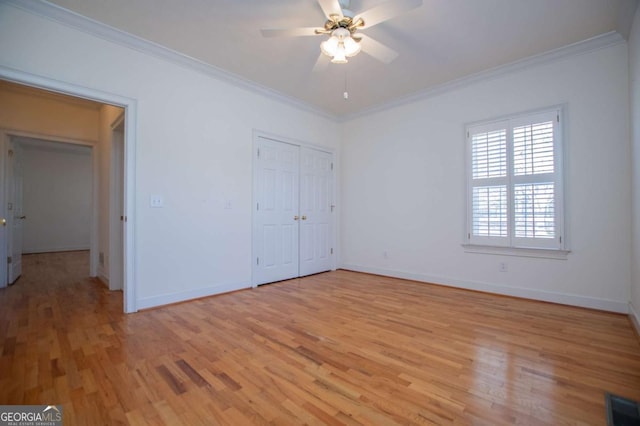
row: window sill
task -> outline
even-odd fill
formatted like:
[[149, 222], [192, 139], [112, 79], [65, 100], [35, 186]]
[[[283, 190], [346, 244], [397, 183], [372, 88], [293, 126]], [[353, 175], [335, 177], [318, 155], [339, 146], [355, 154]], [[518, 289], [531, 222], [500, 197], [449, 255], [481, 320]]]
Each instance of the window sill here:
[[510, 256], [525, 257], [542, 258], [562, 260], [567, 260], [570, 250], [550, 249], [524, 248], [492, 246], [490, 246], [467, 244], [462, 244], [465, 252], [468, 253], [484, 254]]

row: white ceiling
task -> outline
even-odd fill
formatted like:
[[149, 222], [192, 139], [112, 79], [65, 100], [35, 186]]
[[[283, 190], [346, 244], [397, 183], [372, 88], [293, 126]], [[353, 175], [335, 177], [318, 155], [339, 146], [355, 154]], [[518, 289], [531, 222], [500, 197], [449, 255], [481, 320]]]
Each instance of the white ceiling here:
[[[425, 0], [420, 8], [368, 29], [363, 32], [399, 52], [399, 57], [388, 66], [362, 53], [350, 59], [348, 65], [330, 64], [324, 72], [312, 72], [323, 36], [288, 38], [263, 38], [259, 30], [265, 28], [309, 27], [322, 26], [326, 20], [316, 0], [51, 0], [52, 3], [228, 71], [291, 97], [296, 98], [334, 115], [351, 114], [473, 74], [613, 31], [627, 36], [638, 0]], [[384, 2], [384, 0], [351, 0], [351, 9], [356, 13]], [[343, 99], [345, 76], [349, 95], [348, 101]]]

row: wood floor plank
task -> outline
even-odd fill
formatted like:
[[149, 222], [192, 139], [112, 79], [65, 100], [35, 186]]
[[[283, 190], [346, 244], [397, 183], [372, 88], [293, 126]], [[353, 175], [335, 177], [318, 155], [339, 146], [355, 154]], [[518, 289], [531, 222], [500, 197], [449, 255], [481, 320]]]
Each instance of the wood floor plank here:
[[87, 278], [88, 256], [86, 252], [24, 255], [24, 275], [16, 285], [0, 290], [0, 404], [63, 404], [66, 424], [135, 424], [145, 425], [182, 424], [320, 424], [343, 425], [413, 424], [492, 425], [601, 425], [605, 423], [604, 391], [640, 401], [640, 343], [625, 315], [492, 295], [346, 271], [332, 272], [126, 315], [122, 314], [122, 292], [110, 292], [95, 279]]

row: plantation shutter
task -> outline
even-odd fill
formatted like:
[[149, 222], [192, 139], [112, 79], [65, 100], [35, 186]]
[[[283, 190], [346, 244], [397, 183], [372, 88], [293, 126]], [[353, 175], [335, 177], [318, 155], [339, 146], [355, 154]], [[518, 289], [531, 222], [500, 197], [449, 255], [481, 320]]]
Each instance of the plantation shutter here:
[[557, 159], [559, 113], [555, 111], [550, 112], [531, 115], [511, 120], [513, 144], [513, 174], [512, 178], [513, 188], [513, 245], [519, 247], [546, 248], [559, 248], [558, 212], [559, 200], [558, 194], [559, 178]]
[[471, 179], [471, 188], [469, 195], [469, 203], [471, 207], [470, 240], [476, 243], [494, 245], [507, 245], [509, 233], [508, 220], [508, 177], [507, 150], [508, 122], [499, 122], [470, 128], [468, 134], [470, 157]]
[[527, 114], [501, 121], [467, 127], [467, 171], [468, 175], [467, 196], [467, 239], [470, 244], [524, 248], [562, 249], [562, 190], [559, 131], [560, 109], [554, 109], [541, 113]]

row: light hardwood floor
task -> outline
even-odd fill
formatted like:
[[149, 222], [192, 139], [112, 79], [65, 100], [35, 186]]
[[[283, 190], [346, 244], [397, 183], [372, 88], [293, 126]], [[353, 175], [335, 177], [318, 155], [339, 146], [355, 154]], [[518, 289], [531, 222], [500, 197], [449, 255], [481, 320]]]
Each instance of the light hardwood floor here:
[[65, 424], [233, 424], [482, 424], [491, 425], [532, 424], [605, 424], [604, 391], [640, 400], [640, 344], [626, 316], [448, 288], [345, 271], [333, 272], [132, 314], [122, 315], [121, 292], [110, 293], [97, 281], [87, 278], [87, 252], [24, 256], [25, 274], [16, 285], [0, 291], [0, 404], [63, 404]]

